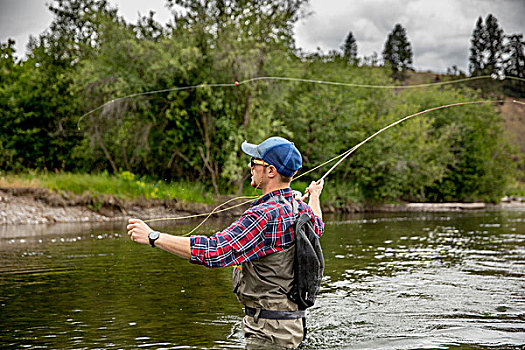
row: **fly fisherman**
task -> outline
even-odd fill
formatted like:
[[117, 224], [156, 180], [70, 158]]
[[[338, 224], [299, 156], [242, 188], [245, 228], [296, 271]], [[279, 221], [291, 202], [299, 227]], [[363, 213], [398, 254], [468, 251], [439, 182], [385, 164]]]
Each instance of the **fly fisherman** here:
[[210, 237], [202, 236], [181, 237], [153, 231], [149, 226], [139, 219], [129, 219], [128, 233], [133, 241], [157, 247], [186, 259], [193, 263], [213, 267], [234, 266], [233, 286], [234, 292], [239, 300], [245, 307], [245, 316], [243, 320], [243, 331], [249, 343], [263, 346], [270, 344], [291, 348], [299, 346], [305, 335], [306, 328], [304, 322], [305, 310], [299, 310], [298, 305], [290, 300], [288, 296], [294, 284], [294, 223], [296, 216], [291, 208], [295, 205], [296, 212], [309, 214], [312, 230], [319, 237], [323, 234], [324, 226], [319, 198], [323, 187], [323, 181], [317, 184], [313, 181], [306, 191], [310, 193], [309, 206], [301, 201], [294, 201], [290, 184], [293, 176], [302, 167], [302, 156], [293, 143], [281, 137], [272, 137], [257, 145], [244, 142], [241, 147], [244, 153], [252, 157], [249, 165], [251, 172], [251, 187], [262, 189], [263, 196], [253, 202], [240, 218], [223, 231], [216, 233]]

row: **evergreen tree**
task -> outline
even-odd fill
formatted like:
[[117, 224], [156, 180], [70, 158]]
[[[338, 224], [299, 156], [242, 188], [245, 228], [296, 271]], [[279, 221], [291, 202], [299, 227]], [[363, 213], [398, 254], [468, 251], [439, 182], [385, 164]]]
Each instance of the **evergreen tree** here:
[[385, 64], [389, 65], [392, 70], [393, 79], [405, 80], [406, 76], [405, 72], [409, 70], [413, 70], [412, 66], [412, 52], [411, 45], [407, 38], [406, 31], [400, 24], [396, 24], [393, 30], [389, 35], [386, 42], [382, 53]]
[[469, 61], [469, 71], [472, 76], [479, 76], [483, 73], [485, 66], [484, 52], [486, 46], [485, 31], [482, 18], [480, 16], [476, 23], [475, 29], [473, 31], [471, 39], [471, 43]]
[[521, 78], [525, 78], [525, 42], [523, 39], [523, 34], [514, 34], [507, 37], [509, 41], [505, 47], [504, 52], [509, 56], [504, 62], [504, 67], [505, 75], [517, 77]]
[[503, 49], [503, 43], [504, 35], [503, 30], [499, 27], [497, 19], [490, 13], [485, 20], [486, 45], [487, 59], [487, 63], [485, 69], [486, 74], [501, 74]]
[[[515, 34], [507, 36], [508, 42], [504, 48], [504, 52], [507, 57], [504, 62], [504, 70], [505, 76], [517, 77], [522, 79], [525, 78], [525, 42], [523, 39], [523, 34]], [[525, 82], [513, 80], [509, 80], [505, 82], [506, 92], [515, 96], [523, 96], [525, 93]]]
[[497, 19], [490, 13], [485, 20], [484, 25], [481, 17], [479, 17], [472, 35], [469, 62], [469, 70], [472, 76], [476, 76], [492, 74], [501, 74], [502, 66], [503, 44], [504, 35], [503, 30], [499, 27]]
[[350, 31], [347, 36], [343, 46], [342, 47], [343, 52], [343, 56], [346, 62], [350, 64], [356, 64], [357, 62], [357, 44], [352, 32]]

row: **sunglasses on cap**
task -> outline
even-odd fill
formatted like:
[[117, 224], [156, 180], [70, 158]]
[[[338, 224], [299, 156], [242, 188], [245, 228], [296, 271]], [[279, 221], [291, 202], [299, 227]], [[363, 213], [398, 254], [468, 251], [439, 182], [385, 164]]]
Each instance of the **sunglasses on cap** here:
[[250, 161], [250, 167], [254, 167], [256, 165], [262, 165], [264, 167], [269, 166], [270, 164], [260, 159], [255, 159], [257, 158], [252, 157]]

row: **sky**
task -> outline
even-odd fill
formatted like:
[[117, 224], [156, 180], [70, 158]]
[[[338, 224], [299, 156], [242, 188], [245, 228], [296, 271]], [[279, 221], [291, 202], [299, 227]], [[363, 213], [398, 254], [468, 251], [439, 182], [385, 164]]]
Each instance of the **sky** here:
[[[306, 12], [310, 14], [298, 22], [295, 28], [296, 45], [307, 52], [328, 51], [340, 48], [349, 32], [352, 31], [357, 43], [359, 57], [370, 56], [374, 51], [380, 56], [387, 36], [398, 22], [406, 29], [408, 39], [412, 45], [414, 68], [419, 71], [444, 72], [455, 64], [461, 70], [467, 71], [471, 35], [478, 17], [485, 19], [488, 14], [494, 14], [506, 34], [525, 33], [525, 0], [311, 0]], [[0, 41], [4, 42], [9, 38], [15, 39], [18, 57], [24, 57], [28, 40], [30, 35], [36, 36], [47, 29], [53, 17], [45, 4], [51, 0], [0, 0]], [[155, 19], [162, 23], [167, 23], [171, 17], [164, 0], [110, 0], [111, 4], [119, 8], [119, 13], [129, 22], [136, 22], [139, 13], [146, 14], [151, 10], [156, 11]]]

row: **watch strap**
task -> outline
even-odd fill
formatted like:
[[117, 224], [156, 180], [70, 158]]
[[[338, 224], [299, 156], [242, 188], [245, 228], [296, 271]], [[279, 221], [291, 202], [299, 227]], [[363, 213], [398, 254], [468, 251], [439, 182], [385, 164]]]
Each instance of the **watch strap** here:
[[[157, 231], [153, 231], [148, 234], [148, 236], [149, 242], [152, 248], [157, 247], [155, 246], [155, 242], [160, 236], [160, 232]], [[152, 238], [152, 234], [153, 234], [155, 233], [157, 234], [155, 238]]]

